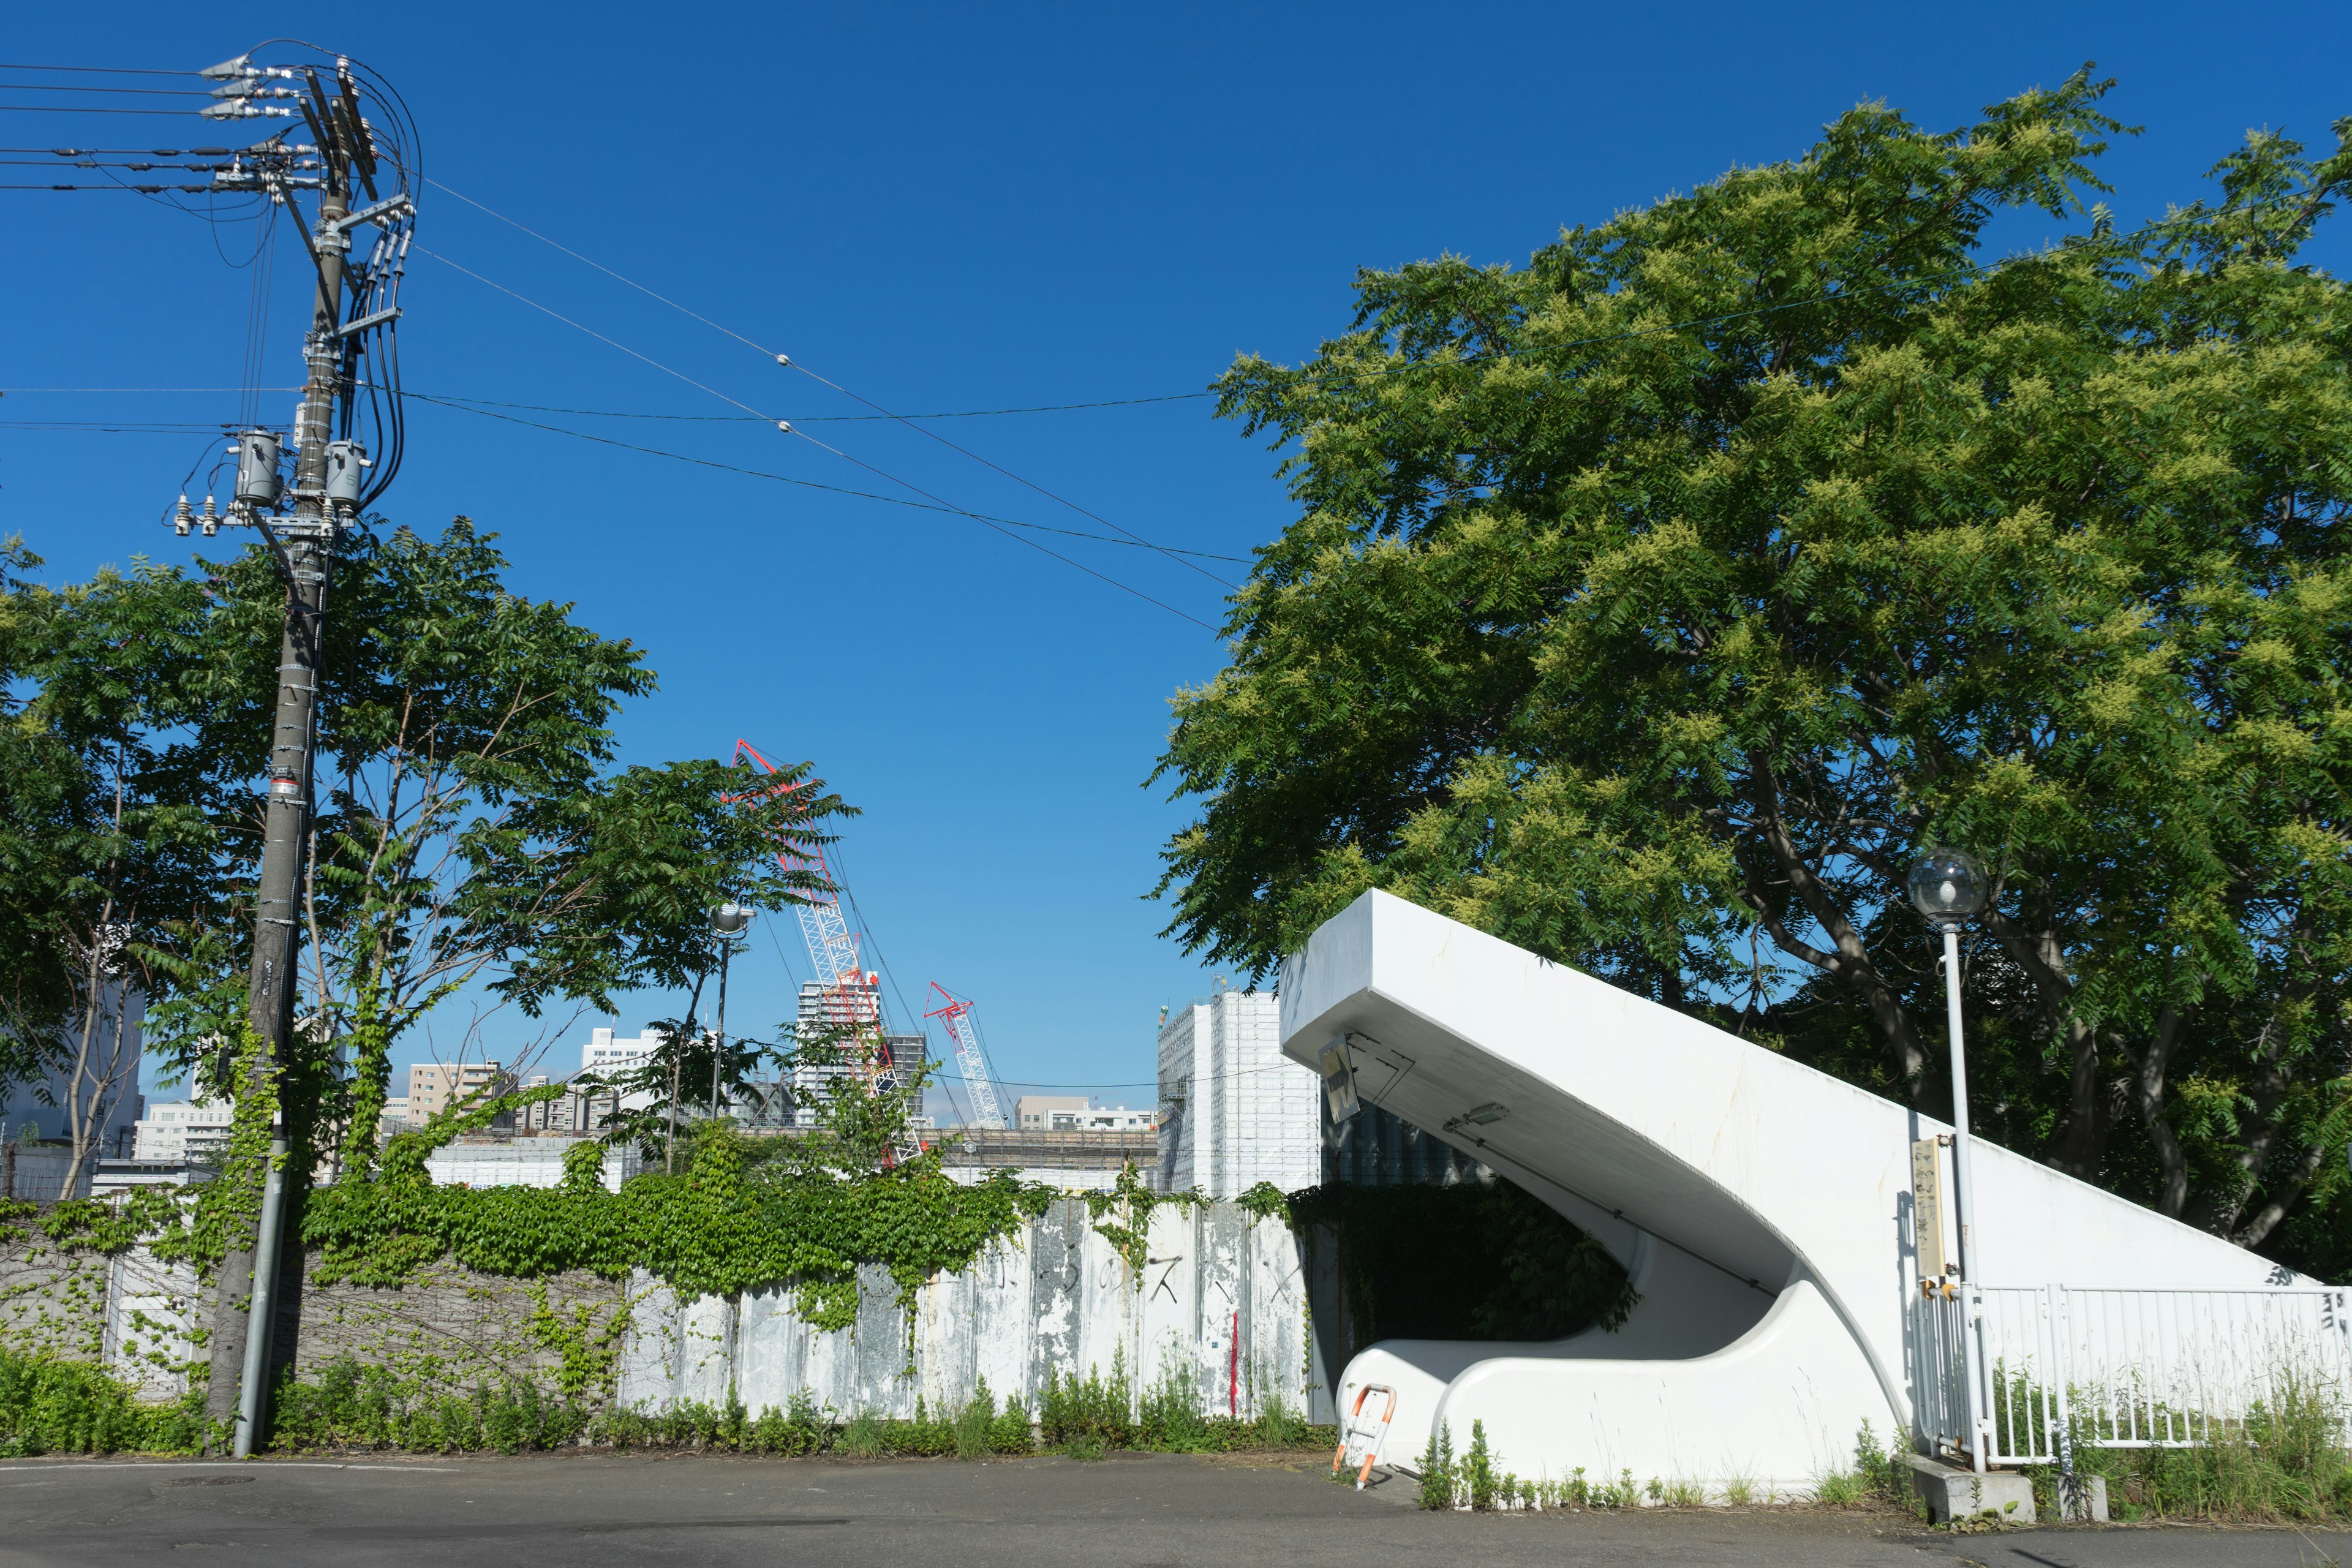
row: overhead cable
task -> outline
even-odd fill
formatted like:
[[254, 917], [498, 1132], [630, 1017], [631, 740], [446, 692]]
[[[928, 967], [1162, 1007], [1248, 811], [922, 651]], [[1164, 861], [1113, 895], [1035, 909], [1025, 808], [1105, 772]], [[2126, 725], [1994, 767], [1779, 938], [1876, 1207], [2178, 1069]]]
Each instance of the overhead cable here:
[[[1139, 534], [947, 438], [822, 375], [787, 355], [696, 311], [446, 186], [439, 185], [446, 193], [718, 331], [761, 353], [781, 365], [793, 369], [876, 411], [881, 417], [906, 424], [960, 454], [1104, 526], [1108, 527], [1139, 543], [1148, 543]], [[1235, 585], [1190, 561], [1178, 562], [1228, 590]]]
[[[994, 524], [1123, 545], [1135, 545], [1137, 542], [973, 512], [948, 504], [918, 500], [837, 486], [637, 444], [495, 412], [438, 396], [410, 390], [403, 394], [407, 398], [601, 445], [754, 478], [912, 509], [958, 515]], [[1247, 559], [1152, 543], [1145, 546], [1153, 550], [1246, 564]]]
[[[1010, 530], [997, 519], [958, 506], [879, 467], [856, 458], [791, 426], [787, 420], [774, 420], [781, 432], [796, 437], [933, 503], [932, 509], [964, 516], [1116, 588], [1213, 633], [1217, 627], [1146, 593]], [[420, 245], [416, 250], [505, 294], [728, 404], [764, 418], [771, 417], [759, 409], [603, 334]], [[583, 433], [573, 433], [585, 439], [604, 440]], [[625, 446], [630, 444], [606, 441], [608, 445]], [[761, 475], [777, 479], [783, 476]], [[816, 486], [813, 488], [834, 489], [837, 487]]]

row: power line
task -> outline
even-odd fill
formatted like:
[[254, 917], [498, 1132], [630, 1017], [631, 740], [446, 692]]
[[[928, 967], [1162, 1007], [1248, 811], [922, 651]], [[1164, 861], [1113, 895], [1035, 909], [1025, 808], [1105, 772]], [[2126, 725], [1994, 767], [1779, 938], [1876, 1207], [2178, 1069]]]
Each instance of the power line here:
[[[404, 397], [617, 448], [777, 482], [908, 508], [958, 515], [998, 525], [1048, 532], [1129, 546], [1136, 542], [998, 517], [991, 517], [943, 503], [936, 504], [824, 483], [628, 442], [541, 422], [523, 419], [415, 391], [405, 391]], [[1151, 549], [1246, 564], [1246, 559], [1153, 544]]]
[[[1020, 534], [1012, 532], [997, 520], [956, 505], [887, 470], [848, 454], [792, 426], [788, 421], [776, 420], [779, 431], [800, 438], [934, 503], [934, 509], [962, 515], [1102, 582], [1213, 633], [1217, 627], [1167, 603]], [[570, 326], [745, 412], [768, 417], [762, 411], [612, 339], [422, 246], [415, 247], [418, 251]], [[583, 433], [568, 432], [584, 439], [604, 440]], [[774, 479], [782, 476], [761, 475]], [[619, 447], [627, 443], [607, 442]], [[487, 414], [488, 410], [470, 410]]]
[[204, 98], [211, 96], [207, 90], [199, 89], [165, 89], [7, 82], [0, 84], [0, 91], [45, 91], [61, 93], [98, 93], [128, 95], [176, 96]]
[[[1090, 402], [900, 415], [886, 414], [820, 416], [796, 415], [789, 416], [791, 423], [873, 422], [998, 416], [1133, 405], [1213, 396], [1212, 393], [1192, 393]], [[621, 410], [589, 409], [488, 399], [462, 395], [439, 393], [433, 395], [447, 401], [488, 406], [593, 417], [693, 423], [772, 423], [763, 415], [696, 415]], [[202, 393], [242, 390], [236, 388], [166, 387], [9, 387], [0, 392], [145, 394]], [[264, 390], [299, 390], [299, 386]]]
[[0, 64], [0, 70], [19, 70], [103, 74], [155, 75], [179, 77], [201, 77], [203, 72], [182, 69], [168, 69], [150, 68], [111, 68], [73, 65]]
[[[729, 337], [772, 358], [779, 364], [795, 369], [835, 391], [876, 410], [879, 416], [905, 424], [965, 457], [1102, 525], [1127, 535], [1139, 543], [1147, 542], [1119, 523], [1101, 516], [1055, 492], [913, 422], [911, 416], [901, 416], [885, 408], [880, 405], [834, 382], [793, 360], [789, 355], [762, 344], [665, 296], [649, 288], [544, 236], [469, 197], [465, 196], [445, 185], [439, 185], [445, 192], [535, 238]], [[1179, 560], [1180, 563], [1228, 589], [1235, 585], [1191, 562]], [[900, 485], [907, 482], [886, 475]], [[1177, 399], [1170, 397], [1162, 400], [1172, 401]], [[861, 467], [872, 467], [860, 462]]]

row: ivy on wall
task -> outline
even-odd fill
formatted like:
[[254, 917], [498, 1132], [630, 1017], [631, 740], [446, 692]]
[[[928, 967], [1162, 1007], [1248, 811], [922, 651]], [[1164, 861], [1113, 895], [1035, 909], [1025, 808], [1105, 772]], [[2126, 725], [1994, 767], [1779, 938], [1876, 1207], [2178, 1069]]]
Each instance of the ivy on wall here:
[[848, 1178], [800, 1169], [781, 1174], [763, 1170], [764, 1144], [720, 1125], [702, 1131], [682, 1173], [640, 1174], [614, 1194], [601, 1185], [602, 1148], [585, 1143], [572, 1150], [563, 1183], [554, 1188], [437, 1186], [423, 1172], [426, 1134], [404, 1134], [387, 1144], [377, 1178], [341, 1182], [313, 1193], [304, 1216], [302, 1238], [320, 1252], [314, 1280], [397, 1287], [422, 1265], [446, 1256], [477, 1272], [536, 1279], [576, 1268], [615, 1279], [644, 1268], [686, 1295], [730, 1295], [789, 1285], [803, 1316], [820, 1329], [845, 1328], [856, 1321], [857, 1267], [868, 1261], [887, 1267], [909, 1309], [917, 1290], [936, 1274], [965, 1268], [992, 1242], [1013, 1235], [1057, 1194], [1006, 1173], [971, 1186], [950, 1181], [930, 1156]]

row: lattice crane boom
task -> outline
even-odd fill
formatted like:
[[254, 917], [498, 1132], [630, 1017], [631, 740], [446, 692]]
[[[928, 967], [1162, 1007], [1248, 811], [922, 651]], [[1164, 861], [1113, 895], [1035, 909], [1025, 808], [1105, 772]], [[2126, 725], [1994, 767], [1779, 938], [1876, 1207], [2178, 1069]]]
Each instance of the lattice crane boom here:
[[[836, 882], [819, 846], [810, 845], [804, 852], [792, 846], [779, 847], [776, 858], [784, 870], [813, 873], [817, 886], [803, 896], [795, 911], [822, 995], [820, 1023], [846, 1036], [855, 1064], [872, 1089], [879, 1089], [895, 1067], [880, 1004], [880, 976], [866, 971], [860, 961], [856, 936], [850, 931]], [[737, 764], [748, 761], [762, 773], [773, 775], [782, 772], [746, 741], [739, 738], [733, 756]], [[919, 1140], [910, 1131], [892, 1153], [901, 1163], [922, 1153]], [[769, 795], [788, 795], [808, 786], [801, 782], [780, 782], [768, 787]]]
[[953, 1045], [958, 1064], [965, 1082], [971, 1110], [975, 1124], [1002, 1129], [1005, 1120], [971, 1018], [971, 1004], [934, 982], [929, 986], [943, 1005], [926, 1013], [925, 1016], [940, 1018]]

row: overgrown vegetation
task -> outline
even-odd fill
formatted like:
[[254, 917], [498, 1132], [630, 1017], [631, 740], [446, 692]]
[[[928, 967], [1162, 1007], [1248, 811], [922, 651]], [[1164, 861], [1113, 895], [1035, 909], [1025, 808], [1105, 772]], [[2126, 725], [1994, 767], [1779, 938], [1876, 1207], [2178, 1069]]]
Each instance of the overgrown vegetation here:
[[1333, 1428], [1311, 1426], [1277, 1390], [1258, 1386], [1272, 1380], [1251, 1377], [1250, 1400], [1257, 1414], [1247, 1418], [1211, 1413], [1189, 1368], [1172, 1355], [1163, 1361], [1160, 1377], [1139, 1395], [1120, 1348], [1107, 1377], [1096, 1367], [1084, 1378], [1065, 1378], [1051, 1371], [1040, 1405], [1039, 1431], [1044, 1447], [1087, 1459], [1118, 1449], [1181, 1453], [1217, 1453], [1267, 1448], [1323, 1447], [1335, 1441]]
[[0, 1346], [0, 1458], [124, 1452], [190, 1453], [198, 1449], [207, 1433], [200, 1391], [168, 1405], [142, 1403], [128, 1384], [93, 1364]]

